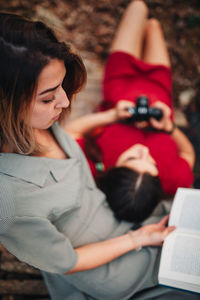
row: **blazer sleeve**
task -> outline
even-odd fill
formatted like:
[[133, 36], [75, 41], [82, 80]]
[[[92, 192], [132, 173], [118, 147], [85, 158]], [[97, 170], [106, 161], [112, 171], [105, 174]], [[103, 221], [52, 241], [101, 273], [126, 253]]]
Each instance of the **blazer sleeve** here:
[[59, 232], [55, 226], [45, 217], [23, 216], [16, 216], [16, 211], [15, 198], [11, 182], [4, 176], [0, 176], [0, 241], [5, 248], [20, 260], [42, 270], [49, 272], [61, 274], [66, 272], [75, 266], [77, 259], [77, 253], [73, 248], [70, 241], [63, 233]]
[[47, 219], [38, 217], [32, 217], [24, 216], [22, 217], [15, 217], [7, 230], [0, 234], [0, 241], [3, 245], [6, 248], [21, 261], [29, 264], [41, 270], [53, 273], [63, 274], [73, 268], [77, 261], [77, 253], [73, 248], [70, 241], [65, 235], [58, 231], [56, 227]]
[[1, 179], [0, 192], [0, 234], [2, 234], [8, 230], [12, 224], [14, 220], [15, 210], [14, 197], [12, 189], [9, 182], [2, 176], [1, 175], [0, 181]]

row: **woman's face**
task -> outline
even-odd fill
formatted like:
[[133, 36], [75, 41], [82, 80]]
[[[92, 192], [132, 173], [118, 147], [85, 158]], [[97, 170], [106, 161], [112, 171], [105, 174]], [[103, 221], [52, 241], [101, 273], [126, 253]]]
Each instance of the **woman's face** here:
[[49, 64], [45, 66], [38, 77], [37, 86], [36, 92], [33, 101], [32, 99], [31, 112], [31, 125], [33, 129], [46, 129], [50, 127], [56, 120], [58, 120], [63, 108], [67, 108], [69, 105], [69, 100], [62, 86], [63, 81], [66, 73], [66, 69], [63, 61], [56, 59], [52, 59]]
[[135, 144], [135, 145], [131, 147], [120, 155], [116, 163], [117, 168], [118, 167], [126, 167], [131, 169], [139, 173], [148, 173], [153, 176], [157, 176], [158, 174], [158, 170], [155, 161], [152, 157], [149, 152], [149, 149], [145, 146], [141, 144]]

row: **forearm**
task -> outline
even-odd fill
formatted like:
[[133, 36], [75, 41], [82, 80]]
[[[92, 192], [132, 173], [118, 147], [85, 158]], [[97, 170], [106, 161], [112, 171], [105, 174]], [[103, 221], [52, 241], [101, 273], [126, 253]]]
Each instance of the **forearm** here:
[[71, 121], [65, 126], [65, 130], [71, 135], [75, 138], [78, 138], [91, 131], [98, 127], [104, 126], [116, 122], [118, 118], [117, 117], [116, 109], [114, 108], [109, 110], [101, 112], [94, 113], [87, 115], [81, 117]]
[[190, 141], [189, 140], [181, 130], [176, 127], [173, 132], [172, 135], [172, 137], [175, 141], [178, 148], [179, 154], [180, 156], [186, 160], [189, 164], [191, 168], [193, 168], [195, 160], [195, 154], [194, 149]]
[[180, 157], [181, 157], [187, 161], [191, 168], [193, 168], [195, 159], [195, 155], [193, 147], [189, 140], [181, 130], [176, 127], [173, 130], [173, 123], [170, 117], [171, 115], [171, 110], [167, 105], [160, 101], [157, 101], [154, 105], [154, 107], [156, 107], [162, 110], [163, 114], [163, 115], [162, 119], [158, 121], [155, 119], [150, 119], [151, 126], [159, 130], [163, 130], [171, 135], [174, 140], [175, 141], [178, 148], [179, 153]]
[[86, 245], [79, 248], [75, 249], [78, 255], [78, 259], [77, 263], [73, 269], [66, 273], [67, 274], [94, 269], [108, 263], [121, 256], [127, 253], [140, 247], [147, 246], [161, 246], [163, 242], [167, 235], [176, 228], [173, 226], [166, 227], [169, 216], [165, 216], [159, 223], [146, 225], [134, 231], [131, 231], [126, 234], [105, 241], [99, 242], [92, 244]]
[[76, 251], [78, 255], [78, 260], [76, 266], [66, 274], [94, 269], [112, 261], [117, 258], [126, 253], [139, 247], [137, 238], [135, 240], [128, 234], [123, 235], [115, 238], [100, 242], [83, 246], [84, 247], [77, 248]]

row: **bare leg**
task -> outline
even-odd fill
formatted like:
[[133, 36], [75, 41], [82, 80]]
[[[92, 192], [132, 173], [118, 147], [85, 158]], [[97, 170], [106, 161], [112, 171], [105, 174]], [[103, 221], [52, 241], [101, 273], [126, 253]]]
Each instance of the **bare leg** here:
[[166, 43], [162, 29], [159, 21], [155, 19], [149, 19], [146, 24], [144, 52], [143, 60], [148, 63], [166, 65], [164, 66], [170, 67], [170, 60], [167, 48]]
[[111, 52], [118, 51], [123, 51], [133, 55], [138, 58], [141, 58], [142, 54], [143, 46], [143, 42], [145, 31], [148, 13], [148, 9], [145, 3], [141, 0], [136, 0], [131, 2], [127, 8], [122, 19], [111, 47]]

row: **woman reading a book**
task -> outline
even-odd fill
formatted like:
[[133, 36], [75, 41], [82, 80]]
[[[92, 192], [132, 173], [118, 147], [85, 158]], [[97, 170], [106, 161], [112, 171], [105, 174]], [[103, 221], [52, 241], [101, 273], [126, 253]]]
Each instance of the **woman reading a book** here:
[[65, 116], [73, 95], [80, 89], [85, 79], [85, 69], [80, 57], [73, 53], [66, 44], [58, 41], [53, 32], [41, 22], [30, 21], [12, 14], [0, 13], [0, 149], [0, 242], [19, 259], [41, 270], [48, 288], [51, 298], [55, 300], [74, 299], [78, 300], [87, 299], [133, 299], [158, 298], [167, 299], [172, 296], [186, 298], [188, 294], [158, 286], [157, 275], [161, 245], [166, 237], [175, 228], [166, 226], [168, 216], [163, 217], [164, 211], [150, 221], [156, 224], [146, 225], [136, 230], [132, 230], [133, 223], [117, 221], [107, 204], [105, 195], [97, 189], [84, 156], [77, 144], [61, 127], [61, 120]]
[[[100, 188], [106, 193], [108, 201], [115, 212], [117, 218], [139, 222], [147, 218], [160, 199], [160, 183], [165, 194], [170, 195], [175, 193], [178, 187], [190, 187], [193, 182], [193, 167], [195, 157], [193, 147], [187, 137], [173, 123], [173, 106], [171, 94], [171, 77], [170, 62], [166, 44], [161, 27], [158, 21], [154, 19], [147, 19], [148, 9], [142, 1], [137, 1], [125, 12], [111, 47], [111, 53], [106, 64], [105, 73], [103, 84], [104, 97], [101, 107], [104, 111], [85, 116], [68, 123], [66, 129], [79, 143], [87, 157], [93, 174], [96, 178]], [[152, 116], [145, 122], [121, 122], [131, 116], [129, 109], [135, 107], [136, 99], [143, 94], [148, 97], [150, 107], [160, 109], [163, 115], [159, 121]], [[99, 169], [104, 171], [98, 179]], [[93, 148], [98, 149], [94, 154]]]

